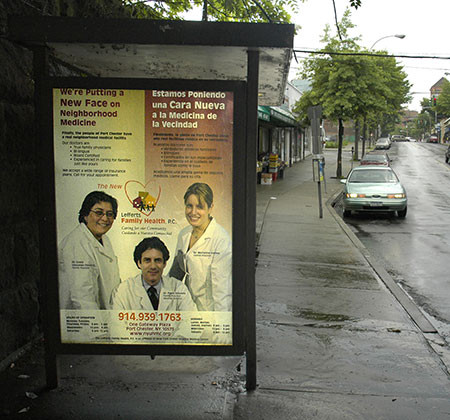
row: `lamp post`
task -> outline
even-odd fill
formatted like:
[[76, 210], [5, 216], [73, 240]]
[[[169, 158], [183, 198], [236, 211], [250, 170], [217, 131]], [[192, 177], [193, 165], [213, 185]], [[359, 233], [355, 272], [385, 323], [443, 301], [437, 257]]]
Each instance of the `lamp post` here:
[[394, 34], [396, 35], [391, 35], [385, 36], [381, 38], [374, 42], [372, 46], [371, 45], [370, 50], [372, 50], [377, 43], [382, 40], [387, 38], [394, 37], [401, 39], [405, 38], [407, 36], [403, 34]]

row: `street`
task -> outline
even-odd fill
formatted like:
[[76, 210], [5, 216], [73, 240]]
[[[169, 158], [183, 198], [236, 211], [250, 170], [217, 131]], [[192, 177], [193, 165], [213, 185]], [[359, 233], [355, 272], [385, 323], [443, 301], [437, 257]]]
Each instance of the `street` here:
[[450, 307], [448, 303], [450, 299], [449, 269], [450, 241], [449, 237], [450, 227], [450, 165], [445, 164], [444, 153], [447, 146], [423, 143], [395, 142], [387, 152], [393, 161], [391, 165], [405, 187], [408, 195], [408, 215], [402, 220], [395, 215], [385, 214], [354, 214], [345, 221], [369, 251], [373, 257], [379, 260], [394, 279], [409, 295], [420, 308], [429, 316], [431, 321], [442, 337], [450, 344]]
[[[257, 390], [245, 393], [246, 365], [241, 355], [223, 357], [191, 356], [160, 356], [96, 355], [62, 355], [58, 357], [59, 375], [58, 389], [46, 390], [45, 360], [42, 340], [1, 373], [0, 382], [5, 384], [0, 403], [0, 413], [9, 419], [69, 419], [74, 420], [124, 418], [131, 420], [144, 418], [201, 420], [250, 419], [404, 419], [415, 420], [447, 418], [450, 411], [448, 370], [441, 354], [430, 347], [429, 338], [438, 334], [423, 334], [395, 296], [388, 290], [361, 248], [347, 233], [348, 229], [329, 205], [343, 187], [336, 178], [336, 150], [325, 151], [327, 162], [327, 189], [323, 188], [324, 218], [319, 218], [316, 182], [312, 181], [311, 159], [292, 165], [284, 179], [273, 184], [257, 186], [257, 223], [259, 235], [259, 252], [256, 274]], [[345, 150], [343, 162], [345, 174], [350, 166], [350, 151]], [[370, 224], [370, 219], [361, 220], [356, 216], [354, 222]], [[388, 227], [388, 220], [381, 218]]]

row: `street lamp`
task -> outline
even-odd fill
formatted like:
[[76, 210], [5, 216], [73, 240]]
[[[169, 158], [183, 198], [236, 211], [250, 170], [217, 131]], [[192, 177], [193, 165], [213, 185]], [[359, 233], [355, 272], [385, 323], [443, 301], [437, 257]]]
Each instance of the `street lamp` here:
[[405, 38], [406, 35], [402, 34], [397, 34], [393, 35], [385, 36], [381, 38], [374, 42], [374, 43], [370, 48], [371, 51], [375, 45], [380, 41], [387, 38], [394, 37], [401, 39]]

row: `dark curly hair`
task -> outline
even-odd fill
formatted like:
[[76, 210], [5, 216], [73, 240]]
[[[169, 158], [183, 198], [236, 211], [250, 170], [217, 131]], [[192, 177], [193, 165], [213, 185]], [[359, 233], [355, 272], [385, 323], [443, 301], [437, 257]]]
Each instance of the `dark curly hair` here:
[[101, 202], [107, 202], [111, 204], [114, 215], [114, 220], [117, 215], [118, 205], [117, 200], [113, 197], [101, 191], [93, 191], [86, 196], [82, 204], [78, 217], [79, 223], [85, 223], [86, 225], [85, 217], [88, 216], [93, 206]]
[[170, 254], [165, 244], [157, 237], [149, 237], [151, 238], [146, 238], [141, 241], [136, 247], [133, 254], [136, 265], [139, 268], [138, 262], [141, 262], [141, 258], [143, 253], [149, 249], [154, 249], [158, 250], [162, 253], [163, 257], [164, 263], [166, 263], [170, 257]]

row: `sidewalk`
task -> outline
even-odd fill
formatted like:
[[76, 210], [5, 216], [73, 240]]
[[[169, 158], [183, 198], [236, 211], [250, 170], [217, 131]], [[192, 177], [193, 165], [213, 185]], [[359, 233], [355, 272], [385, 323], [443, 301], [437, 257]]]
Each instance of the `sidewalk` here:
[[[45, 384], [41, 345], [37, 345], [0, 376], [3, 390], [1, 415], [9, 419], [200, 419], [400, 419], [417, 420], [450, 418], [450, 385], [447, 370], [420, 330], [382, 281], [356, 241], [351, 239], [326, 202], [343, 188], [335, 176], [335, 151], [326, 151], [326, 194], [323, 186], [323, 218], [319, 218], [317, 183], [312, 182], [312, 162], [308, 159], [286, 170], [284, 179], [269, 186], [257, 185], [257, 225], [259, 254], [256, 275], [257, 311], [258, 389], [250, 393], [245, 393], [245, 364], [239, 357], [180, 357], [158, 356], [153, 360], [146, 356], [60, 356], [60, 386], [54, 391], [42, 391]], [[344, 174], [350, 169], [350, 152], [343, 152]], [[32, 399], [25, 396], [25, 391], [33, 391], [38, 398]], [[19, 410], [29, 408], [25, 413], [17, 414]], [[19, 379], [21, 373], [31, 377]]]
[[[258, 226], [262, 226], [257, 271], [258, 390], [252, 395], [239, 395], [235, 418], [279, 419], [433, 419], [450, 418], [449, 379], [446, 369], [421, 332], [397, 300], [387, 289], [363, 254], [367, 251], [356, 246], [334, 216], [330, 207], [324, 207], [323, 218], [319, 219], [317, 184], [312, 182], [311, 162], [306, 161], [296, 165], [287, 172], [285, 185], [281, 182], [268, 186], [258, 186], [258, 216], [264, 211], [264, 219], [258, 217]], [[335, 175], [335, 152], [326, 152], [327, 193], [323, 199], [324, 203], [343, 187], [338, 180], [329, 178]], [[350, 169], [350, 152], [343, 152], [344, 174]]]

